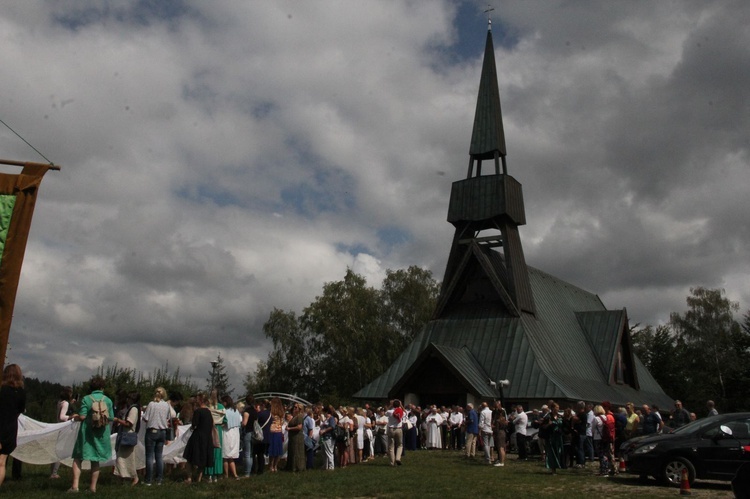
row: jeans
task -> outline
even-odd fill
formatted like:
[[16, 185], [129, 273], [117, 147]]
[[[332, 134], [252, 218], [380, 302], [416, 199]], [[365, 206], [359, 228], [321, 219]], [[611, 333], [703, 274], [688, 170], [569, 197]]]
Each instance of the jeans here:
[[577, 461], [579, 465], [584, 465], [587, 457], [588, 457], [589, 461], [593, 461], [594, 455], [593, 440], [591, 436], [585, 436], [581, 435], [583, 436], [579, 436], [579, 440], [577, 450]]
[[151, 483], [154, 473], [154, 462], [156, 465], [156, 479], [157, 483], [161, 483], [163, 479], [163, 472], [164, 466], [162, 457], [164, 444], [166, 439], [166, 430], [158, 430], [150, 428], [146, 430], [145, 441], [145, 452], [146, 468], [145, 483]]
[[253, 432], [246, 432], [243, 439], [244, 447], [244, 453], [245, 475], [247, 477], [249, 477], [251, 473], [253, 465]]
[[325, 469], [330, 470], [334, 469], [334, 442], [332, 438], [321, 439], [321, 442], [325, 452]]

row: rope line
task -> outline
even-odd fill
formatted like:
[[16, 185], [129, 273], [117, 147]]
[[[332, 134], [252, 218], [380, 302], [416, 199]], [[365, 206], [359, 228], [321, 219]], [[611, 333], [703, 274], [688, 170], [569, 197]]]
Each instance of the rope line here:
[[36, 152], [43, 158], [51, 165], [55, 164], [51, 161], [43, 154], [13, 129], [6, 123], [1, 119], [0, 118], [0, 122], [4, 125], [12, 132]]

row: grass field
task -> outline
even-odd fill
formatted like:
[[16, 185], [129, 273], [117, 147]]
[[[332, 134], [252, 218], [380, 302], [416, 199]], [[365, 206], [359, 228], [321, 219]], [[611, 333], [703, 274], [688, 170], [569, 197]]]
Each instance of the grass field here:
[[[525, 498], [548, 497], [637, 497], [641, 499], [680, 496], [679, 489], [658, 486], [653, 480], [643, 485], [634, 475], [621, 475], [610, 478], [596, 477], [592, 469], [580, 470], [562, 470], [555, 476], [550, 475], [540, 461], [519, 462], [511, 455], [503, 468], [488, 466], [478, 457], [471, 462], [455, 451], [419, 451], [406, 454], [401, 467], [391, 467], [385, 458], [332, 471], [317, 469], [300, 473], [282, 472], [257, 476], [244, 480], [222, 480], [213, 484], [206, 483], [187, 485], [180, 483], [185, 473], [176, 469], [160, 487], [139, 485], [134, 488], [111, 475], [112, 469], [103, 467], [96, 496], [106, 498], [144, 497], [165, 498], [206, 497], [237, 498], [244, 497], [409, 498], [500, 497]], [[12, 481], [8, 467], [7, 480], [0, 489], [1, 497], [18, 498], [47, 498], [64, 494], [70, 486], [71, 470], [62, 466], [61, 471], [62, 479], [49, 480], [49, 467], [24, 465], [22, 481]], [[707, 482], [694, 484], [692, 497], [733, 498], [729, 483]], [[89, 474], [85, 470], [81, 482], [82, 495], [92, 495], [82, 491], [88, 486]]]

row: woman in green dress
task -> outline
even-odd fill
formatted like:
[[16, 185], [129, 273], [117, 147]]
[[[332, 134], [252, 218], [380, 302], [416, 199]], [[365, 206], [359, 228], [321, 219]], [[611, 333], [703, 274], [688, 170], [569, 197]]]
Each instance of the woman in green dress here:
[[304, 471], [306, 468], [306, 458], [304, 442], [304, 435], [302, 431], [304, 419], [306, 415], [301, 404], [296, 403], [292, 408], [292, 418], [287, 427], [288, 434], [289, 438], [287, 464], [286, 469], [290, 471]]
[[547, 436], [545, 440], [546, 467], [551, 470], [552, 474], [556, 474], [558, 469], [562, 467], [563, 443], [563, 434], [562, 429], [563, 419], [559, 412], [559, 405], [553, 402], [550, 406], [550, 411], [541, 424], [541, 428], [546, 429]]
[[112, 449], [110, 437], [111, 429], [108, 423], [100, 427], [93, 423], [92, 418], [95, 411], [91, 409], [95, 404], [99, 407], [99, 402], [103, 401], [106, 407], [108, 418], [112, 418], [114, 414], [113, 405], [111, 399], [105, 395], [102, 390], [105, 385], [104, 379], [97, 375], [91, 380], [90, 385], [92, 392], [81, 400], [79, 413], [73, 416], [72, 420], [81, 422], [76, 441], [72, 452], [73, 462], [73, 480], [70, 492], [77, 492], [79, 488], [79, 483], [81, 472], [82, 461], [86, 460], [91, 462], [91, 478], [90, 491], [95, 493], [99, 474], [99, 463], [109, 461], [112, 457]]
[[218, 434], [218, 442], [219, 446], [214, 448], [214, 457], [213, 466], [206, 467], [203, 474], [208, 477], [208, 482], [217, 482], [219, 476], [223, 475], [223, 459], [222, 455], [223, 435], [223, 425], [226, 421], [225, 416], [225, 408], [218, 400], [217, 390], [213, 389], [210, 394], [208, 408], [211, 413], [216, 431]]

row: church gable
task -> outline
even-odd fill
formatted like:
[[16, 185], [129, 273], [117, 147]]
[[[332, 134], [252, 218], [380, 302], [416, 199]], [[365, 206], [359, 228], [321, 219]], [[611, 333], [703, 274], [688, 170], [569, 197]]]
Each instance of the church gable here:
[[404, 392], [424, 393], [429, 392], [434, 394], [443, 393], [470, 392], [480, 397], [493, 398], [500, 395], [489, 383], [490, 378], [477, 360], [466, 347], [458, 348], [430, 343], [415, 360], [410, 367], [394, 385], [389, 393], [389, 397], [395, 397]]
[[516, 316], [520, 315], [504, 283], [507, 283], [507, 273], [500, 256], [490, 248], [484, 248], [474, 240], [464, 243], [467, 247], [455, 273], [441, 295], [433, 318], [440, 318], [450, 314], [452, 310], [469, 305], [490, 305], [503, 307], [510, 315]]
[[630, 342], [627, 315], [625, 310], [612, 311], [605, 310], [601, 311], [579, 312], [575, 314], [591, 346], [603, 375], [609, 384], [623, 384], [638, 388], [637, 375]]

